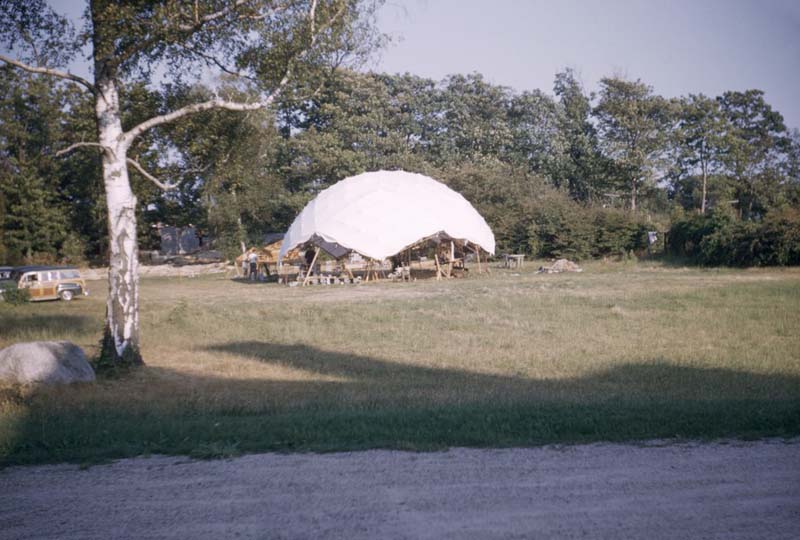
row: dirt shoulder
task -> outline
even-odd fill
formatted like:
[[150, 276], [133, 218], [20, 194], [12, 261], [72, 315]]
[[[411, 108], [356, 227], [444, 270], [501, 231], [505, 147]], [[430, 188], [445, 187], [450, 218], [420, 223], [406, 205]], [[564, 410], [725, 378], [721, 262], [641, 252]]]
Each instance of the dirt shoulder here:
[[800, 524], [800, 439], [751, 442], [611, 444], [496, 450], [454, 449], [436, 454], [381, 451], [336, 454], [252, 455], [225, 461], [200, 461], [170, 457], [136, 458], [81, 470], [75, 465], [16, 467], [0, 471], [0, 539], [57, 538], [432, 538], [772, 538], [795, 538]]

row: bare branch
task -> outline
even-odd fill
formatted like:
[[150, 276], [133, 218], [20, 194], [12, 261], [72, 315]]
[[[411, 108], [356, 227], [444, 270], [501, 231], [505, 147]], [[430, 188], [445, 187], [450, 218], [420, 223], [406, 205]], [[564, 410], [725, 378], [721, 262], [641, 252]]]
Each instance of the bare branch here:
[[[313, 32], [313, 25], [312, 28], [312, 36], [311, 47], [316, 43], [317, 37], [323, 33], [333, 25], [342, 15], [345, 11], [347, 4], [345, 3], [340, 8], [319, 30], [318, 32]], [[308, 49], [302, 53], [302, 55], [306, 53]], [[316, 5], [316, 0], [315, 0], [314, 5], [314, 9]]]
[[206, 61], [207, 64], [213, 64], [223, 72], [243, 79], [247, 79], [257, 83], [257, 79], [251, 76], [239, 72], [229, 68], [214, 56], [206, 54], [193, 47], [184, 44], [180, 44], [180, 47], [196, 55], [200, 58]]
[[310, 33], [312, 37], [312, 45], [314, 40], [315, 32], [315, 15], [317, 4], [317, 0], [313, 0], [312, 4], [310, 8], [308, 16], [310, 27]]
[[33, 73], [49, 75], [71, 81], [79, 84], [87, 88], [90, 92], [95, 93], [95, 88], [93, 84], [87, 80], [81, 77], [68, 72], [58, 70], [50, 68], [31, 66], [0, 54], [0, 61], [2, 61], [26, 71]]
[[144, 177], [152, 182], [164, 191], [168, 191], [176, 189], [179, 185], [172, 183], [167, 183], [159, 181], [158, 179], [149, 173], [135, 160], [129, 157], [128, 157], [126, 161], [139, 171]]
[[182, 170], [181, 173], [185, 175], [192, 174], [196, 174], [203, 173], [210, 169], [211, 165], [211, 163], [209, 163], [202, 167], [196, 167]]
[[236, 2], [221, 10], [198, 18], [198, 13], [197, 6], [195, 6], [195, 19], [194, 24], [188, 25], [186, 24], [177, 26], [180, 31], [193, 31], [198, 29], [203, 25], [207, 23], [223, 17], [236, 10], [243, 5], [248, 3], [252, 0], [236, 0]]
[[249, 111], [256, 110], [268, 107], [274, 100], [277, 95], [278, 89], [277, 89], [265, 99], [260, 101], [250, 103], [234, 102], [221, 99], [216, 99], [190, 105], [178, 109], [170, 113], [154, 117], [134, 127], [123, 135], [124, 144], [129, 145], [133, 140], [144, 132], [154, 127], [171, 122], [185, 116], [213, 109], [224, 109], [236, 111]]
[[55, 154], [56, 157], [60, 157], [67, 154], [76, 149], [80, 147], [95, 147], [100, 149], [103, 151], [110, 153], [112, 157], [115, 157], [115, 153], [111, 148], [96, 142], [79, 142], [73, 144], [66, 148], [58, 151]]
[[270, 12], [259, 15], [243, 15], [238, 18], [240, 19], [252, 20], [257, 21], [265, 19], [270, 16], [286, 10], [289, 6], [288, 2], [287, 4], [273, 8]]
[[[238, 0], [225, 8], [216, 12], [200, 17], [197, 5], [195, 3], [194, 20], [192, 24], [184, 24], [176, 26], [178, 30], [186, 32], [193, 32], [199, 29], [206, 24], [214, 21], [234, 12], [244, 5], [252, 2], [252, 0]], [[249, 14], [243, 13], [237, 17], [241, 20], [262, 20], [270, 16], [285, 10], [290, 6], [289, 1], [283, 4], [276, 6], [267, 12], [259, 15]]]

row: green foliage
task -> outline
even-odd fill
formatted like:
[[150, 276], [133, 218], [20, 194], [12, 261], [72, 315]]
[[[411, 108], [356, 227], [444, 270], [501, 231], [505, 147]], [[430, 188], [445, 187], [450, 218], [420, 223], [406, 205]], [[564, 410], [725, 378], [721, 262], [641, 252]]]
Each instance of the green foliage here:
[[58, 165], [53, 158], [51, 149], [62, 135], [61, 109], [69, 100], [69, 93], [58, 87], [52, 88], [33, 77], [4, 69], [4, 77], [0, 78], [0, 196], [2, 211], [0, 215], [0, 231], [9, 262], [33, 261], [35, 253], [56, 254], [67, 230], [68, 203], [58, 196]]
[[634, 253], [642, 253], [647, 247], [647, 235], [648, 227], [629, 213], [616, 210], [587, 208], [557, 194], [553, 194], [540, 200], [533, 208], [530, 235], [531, 253], [542, 257], [578, 260], [594, 257], [607, 257], [612, 256], [627, 259]]
[[716, 210], [707, 215], [694, 215], [674, 223], [669, 234], [669, 250], [674, 255], [687, 258], [701, 265], [754, 266], [800, 265], [800, 213], [795, 208], [772, 212], [763, 222], [755, 222], [738, 219], [729, 212]]
[[464, 195], [487, 220], [495, 234], [498, 252], [527, 253], [539, 257], [581, 259], [592, 257], [616, 256], [630, 252], [640, 252], [647, 248], [647, 227], [638, 216], [618, 210], [588, 207], [575, 201], [564, 191], [555, 189], [543, 179], [507, 165], [487, 160], [481, 163], [471, 163], [439, 172], [449, 185]]
[[628, 194], [631, 210], [636, 210], [639, 193], [643, 188], [653, 183], [655, 179], [655, 171], [666, 150], [665, 143], [672, 118], [671, 104], [660, 96], [654, 95], [651, 87], [639, 81], [629, 81], [617, 78], [603, 78], [601, 82], [600, 100], [594, 111], [605, 155], [614, 161], [614, 166], [618, 179], [617, 189]]
[[593, 218], [594, 240], [592, 252], [593, 257], [602, 257], [619, 255], [626, 259], [631, 259], [631, 254], [640, 253], [646, 249], [648, 245], [647, 233], [654, 228], [649, 226], [627, 212], [616, 210], [593, 210]]
[[677, 105], [677, 124], [672, 134], [673, 143], [675, 147], [675, 161], [670, 172], [673, 196], [687, 209], [699, 208], [703, 214], [709, 203], [715, 204], [720, 200], [724, 179], [722, 166], [724, 153], [723, 142], [729, 126], [720, 109], [718, 101], [700, 94], [682, 98]]
[[17, 286], [3, 287], [0, 296], [1, 300], [11, 305], [20, 305], [30, 301], [30, 290], [26, 288], [17, 288]]
[[736, 202], [740, 216], [746, 219], [758, 219], [779, 203], [782, 192], [782, 184], [787, 175], [786, 169], [790, 162], [786, 155], [791, 151], [791, 142], [782, 116], [765, 101], [763, 90], [749, 90], [744, 92], [727, 91], [717, 99], [722, 114], [727, 124], [725, 135], [721, 140], [722, 156], [727, 172], [734, 180]]
[[594, 232], [587, 212], [577, 204], [557, 192], [550, 192], [532, 202], [531, 207], [531, 216], [532, 222], [529, 228], [530, 238], [529, 243], [534, 254], [542, 257], [565, 258], [576, 260], [584, 259], [592, 253]]
[[600, 143], [596, 129], [591, 120], [592, 109], [591, 104], [591, 96], [586, 95], [582, 86], [571, 69], [556, 74], [554, 90], [563, 111], [560, 117], [561, 122], [559, 129], [564, 139], [564, 155], [553, 172], [556, 186], [565, 186], [573, 198], [580, 201], [586, 202], [603, 197], [603, 192], [610, 189], [608, 176], [610, 164], [600, 151]]
[[[782, 247], [784, 225], [773, 223], [778, 208], [800, 208], [800, 133], [788, 134], [779, 114], [766, 103], [762, 91], [728, 92], [717, 98], [694, 95], [671, 101], [654, 94], [646, 83], [604, 78], [599, 96], [586, 93], [571, 69], [556, 74], [554, 98], [538, 90], [519, 92], [487, 82], [480, 74], [454, 75], [439, 82], [417, 76], [365, 73], [340, 68], [322, 79], [318, 70], [285, 91], [272, 110], [256, 112], [207, 111], [164, 126], [137, 139], [130, 154], [161, 179], [178, 186], [166, 195], [132, 169], [131, 180], [137, 199], [138, 238], [146, 250], [159, 246], [153, 224], [193, 225], [216, 240], [215, 248], [230, 258], [239, 255], [241, 243], [258, 244], [265, 233], [285, 230], [304, 205], [320, 190], [349, 175], [377, 169], [418, 171], [445, 181], [474, 204], [492, 226], [500, 250], [577, 259], [635, 254], [645, 250], [646, 215], [668, 215], [676, 206], [690, 210], [728, 205], [742, 218], [763, 224], [719, 228], [705, 243], [708, 260], [756, 261], [760, 264], [790, 264], [792, 249]], [[56, 160], [53, 153], [67, 133], [86, 141], [94, 137], [93, 100], [67, 87], [50, 87], [31, 76], [8, 70], [9, 77], [0, 81], [5, 96], [0, 97], [0, 155], [0, 262], [105, 260], [106, 215], [99, 153], [84, 148]], [[258, 99], [258, 90], [226, 78], [216, 90], [178, 80], [159, 91], [132, 80], [121, 88], [125, 125], [135, 125], [148, 117], [220, 95], [239, 102]], [[116, 15], [136, 21], [145, 15], [133, 7]], [[247, 53], [248, 64], [266, 70], [268, 61], [251, 55]], [[322, 85], [312, 95], [306, 86], [311, 80]], [[735, 245], [737, 252], [724, 257], [721, 252]], [[620, 211], [635, 204], [641, 212]]]

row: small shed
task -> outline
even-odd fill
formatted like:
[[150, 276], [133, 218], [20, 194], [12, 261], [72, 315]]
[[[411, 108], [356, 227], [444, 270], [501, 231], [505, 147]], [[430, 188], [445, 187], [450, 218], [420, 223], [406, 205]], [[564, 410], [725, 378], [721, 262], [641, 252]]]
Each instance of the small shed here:
[[197, 234], [195, 227], [191, 226], [182, 227], [168, 226], [163, 226], [158, 229], [161, 238], [160, 247], [161, 255], [182, 255], [194, 253], [200, 250], [201, 242]]

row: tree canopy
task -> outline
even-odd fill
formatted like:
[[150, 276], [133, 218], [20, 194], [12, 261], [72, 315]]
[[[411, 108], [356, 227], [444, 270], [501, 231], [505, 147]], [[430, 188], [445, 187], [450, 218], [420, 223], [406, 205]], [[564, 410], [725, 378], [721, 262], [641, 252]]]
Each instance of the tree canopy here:
[[[90, 2], [84, 29], [77, 30], [38, 0], [6, 3], [0, 29], [15, 56], [3, 58], [0, 188], [0, 256], [7, 262], [42, 260], [114, 259], [115, 242], [103, 233], [115, 211], [103, 203], [115, 171], [106, 147], [122, 143], [135, 205], [137, 243], [154, 248], [153, 223], [193, 224], [212, 234], [219, 249], [231, 255], [270, 232], [283, 230], [313, 194], [347, 176], [375, 169], [403, 169], [442, 178], [464, 194], [487, 218], [496, 233], [500, 249], [544, 256], [604, 256], [641, 249], [643, 230], [662, 230], [696, 213], [718, 224], [729, 218], [750, 228], [791, 222], [800, 202], [800, 135], [791, 132], [760, 90], [730, 91], [717, 96], [662, 97], [644, 81], [604, 77], [594, 95], [571, 69], [555, 74], [552, 93], [542, 89], [512, 89], [491, 83], [478, 73], [454, 74], [438, 81], [414, 75], [364, 72], [355, 67], [381, 40], [369, 23], [374, 4], [362, 1], [210, 2]], [[103, 143], [99, 136], [97, 103], [103, 103], [103, 79], [117, 84], [118, 140]], [[94, 81], [88, 81], [62, 71], [66, 60], [88, 47], [93, 52]]]

